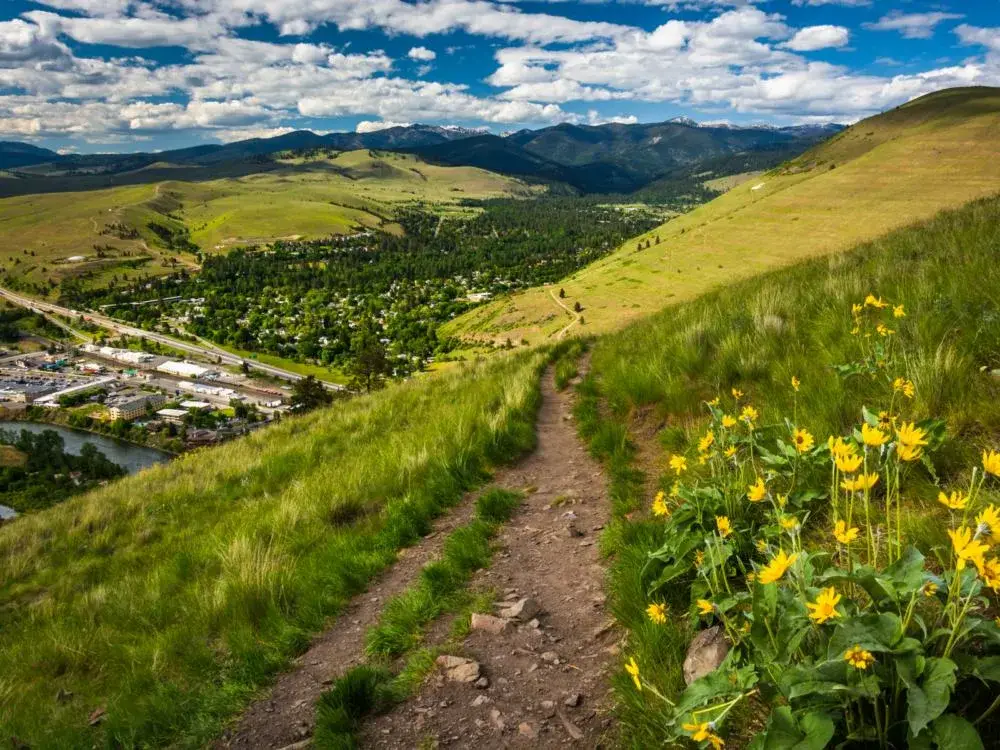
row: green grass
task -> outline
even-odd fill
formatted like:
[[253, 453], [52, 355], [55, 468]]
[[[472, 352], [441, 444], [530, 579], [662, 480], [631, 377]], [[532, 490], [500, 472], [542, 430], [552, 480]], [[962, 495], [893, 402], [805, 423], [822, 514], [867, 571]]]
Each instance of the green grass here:
[[337, 369], [317, 364], [299, 362], [272, 354], [244, 350], [230, 346], [212, 343], [217, 347], [240, 357], [276, 367], [304, 376], [312, 375], [319, 380], [345, 386], [349, 379], [347, 375]]
[[[647, 553], [662, 545], [662, 528], [643, 511], [649, 504], [641, 470], [652, 473], [664, 490], [674, 481], [664, 473], [666, 454], [687, 449], [701, 432], [705, 402], [738, 386], [762, 412], [761, 425], [768, 425], [797, 408], [798, 421], [821, 441], [858, 423], [862, 406], [884, 393], [884, 387], [862, 376], [842, 381], [832, 371], [833, 366], [856, 359], [857, 339], [850, 334], [850, 307], [871, 292], [904, 304], [908, 316], [899, 322], [899, 343], [907, 354], [906, 374], [917, 384], [912, 416], [945, 418], [949, 436], [934, 458], [934, 470], [942, 486], [965, 481], [982, 448], [1000, 443], [1000, 380], [990, 373], [1000, 366], [1000, 296], [1000, 272], [995, 253], [1000, 241], [1000, 198], [983, 199], [913, 227], [889, 234], [849, 253], [812, 261], [746, 281], [666, 310], [611, 337], [598, 339], [592, 353], [592, 375], [581, 384], [577, 414], [581, 432], [609, 469], [615, 517], [604, 538], [605, 551], [612, 554], [610, 600], [615, 615], [629, 631], [629, 653], [637, 656], [645, 677], [670, 698], [683, 687], [679, 668], [694, 625], [678, 614], [690, 609], [690, 595], [684, 586], [670, 587], [666, 602], [674, 614], [663, 627], [652, 626], [645, 614], [647, 582], [641, 576]], [[910, 484], [903, 533], [927, 553], [946, 540], [947, 512], [937, 504], [932, 474]], [[626, 746], [647, 747], [663, 734], [656, 699], [636, 693], [626, 678], [618, 677], [619, 714]], [[655, 458], [640, 459], [630, 429], [660, 424]], [[789, 382], [793, 374], [802, 381], [796, 398]]]
[[488, 565], [492, 557], [491, 540], [503, 522], [510, 518], [522, 498], [518, 494], [493, 488], [477, 499], [475, 519], [453, 531], [445, 541], [441, 557], [425, 566], [416, 584], [404, 592], [387, 602], [377, 625], [370, 629], [366, 636], [366, 652], [369, 657], [388, 658], [397, 657], [412, 649], [421, 639], [424, 627], [442, 614], [455, 606], [454, 597], [460, 593], [474, 572]]
[[[1000, 163], [996, 150], [996, 133], [1000, 123], [1000, 88], [953, 89], [921, 98], [900, 109], [860, 122], [786, 166], [747, 182], [704, 205], [624, 244], [619, 250], [551, 286], [532, 289], [474, 309], [445, 326], [446, 335], [488, 335], [496, 341], [525, 338], [536, 343], [554, 336], [566, 323], [564, 312], [554, 304], [550, 291], [565, 288], [567, 305], [580, 302], [587, 325], [570, 330], [575, 335], [607, 332], [673, 304], [804, 259], [840, 252], [951, 208], [994, 193], [1000, 183]], [[640, 250], [637, 245], [658, 236], [662, 242]]]
[[[290, 659], [305, 648], [309, 638], [404, 547], [428, 531], [430, 520], [487, 477], [492, 464], [515, 456], [533, 445], [533, 420], [538, 401], [538, 378], [546, 354], [528, 352], [422, 379], [280, 423], [241, 440], [179, 458], [0, 529], [0, 727], [35, 747], [150, 746], [203, 747]], [[100, 707], [107, 711], [105, 721], [90, 728], [87, 716]], [[54, 700], [61, 689], [70, 700]]]

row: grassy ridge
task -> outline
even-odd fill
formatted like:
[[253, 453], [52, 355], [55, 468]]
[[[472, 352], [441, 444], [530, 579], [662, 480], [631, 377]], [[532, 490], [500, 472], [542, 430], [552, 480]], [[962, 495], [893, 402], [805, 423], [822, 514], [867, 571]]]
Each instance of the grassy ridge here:
[[[651, 622], [644, 609], [648, 603], [642, 572], [648, 553], [663, 544], [662, 522], [628, 515], [649, 505], [628, 430], [634, 419], [658, 425], [659, 459], [643, 466], [665, 491], [673, 484], [665, 465], [666, 454], [690, 450], [705, 422], [704, 402], [737, 386], [761, 411], [762, 427], [797, 409], [799, 422], [821, 441], [857, 423], [863, 403], [871, 403], [880, 386], [864, 377], [841, 380], [831, 373], [832, 366], [854, 360], [859, 340], [851, 335], [850, 306], [872, 292], [904, 304], [907, 315], [899, 324], [899, 345], [908, 353], [907, 370], [917, 389], [910, 407], [913, 417], [944, 417], [949, 436], [934, 458], [934, 469], [941, 486], [961, 486], [983, 447], [995, 447], [1000, 439], [1000, 380], [989, 372], [1000, 366], [1000, 297], [1000, 273], [995, 256], [1000, 239], [1000, 199], [992, 198], [941, 215], [922, 225], [893, 233], [850, 253], [813, 261], [753, 279], [661, 313], [614, 336], [599, 339], [593, 351], [592, 376], [581, 387], [583, 397], [577, 412], [582, 432], [610, 469], [617, 518], [604, 542], [615, 555], [611, 576], [612, 603], [616, 616], [629, 629], [629, 653], [636, 656], [645, 678], [670, 698], [682, 689], [681, 662], [695, 623], [679, 616], [692, 607], [686, 587], [673, 586], [668, 603], [673, 614], [662, 627]], [[925, 474], [910, 487], [902, 532], [927, 554], [937, 545], [947, 545], [948, 512], [935, 501], [934, 476]], [[663, 737], [658, 700], [634, 690], [624, 674], [618, 682], [622, 722], [629, 746], [645, 747]], [[789, 383], [794, 374], [802, 380], [797, 396]]]
[[540, 287], [470, 311], [447, 326], [447, 334], [483, 334], [535, 341], [555, 334], [566, 322], [550, 295], [551, 289], [565, 288], [565, 304], [581, 303], [586, 325], [575, 329], [574, 335], [606, 331], [661, 309], [665, 303], [692, 299], [705, 292], [802, 259], [841, 251], [980, 197], [992, 195], [1000, 184], [1000, 144], [995, 136], [1000, 123], [1000, 89], [955, 89], [929, 95], [891, 112], [861, 122], [785, 166], [743, 184], [720, 197], [622, 246], [617, 252], [577, 272], [554, 287]]
[[[77, 747], [167, 744], [201, 747], [250, 696], [306, 644], [309, 637], [404, 546], [426, 531], [430, 520], [486, 476], [491, 463], [511, 457], [531, 446], [542, 353], [526, 353], [408, 384], [277, 425], [240, 441], [187, 456], [0, 529], [0, 731], [37, 747]], [[88, 718], [98, 709], [107, 712], [95, 727], [88, 726]]]
[[[394, 229], [391, 218], [397, 206], [429, 201], [445, 210], [455, 210], [462, 199], [529, 194], [531, 189], [514, 179], [473, 168], [433, 166], [409, 155], [361, 151], [342, 153], [331, 159], [286, 160], [279, 168], [239, 177], [200, 181], [173, 180], [85, 192], [29, 195], [0, 199], [0, 269], [14, 277], [35, 283], [88, 275], [94, 284], [109, 280], [112, 275], [160, 274], [170, 270], [169, 259], [178, 253], [168, 251], [149, 224], [156, 223], [175, 233], [187, 229], [191, 240], [206, 252], [224, 250], [239, 244], [267, 242], [279, 238], [314, 238], [349, 232], [358, 226]], [[136, 229], [138, 237], [101, 233], [116, 224]], [[98, 258], [93, 245], [110, 248]], [[85, 256], [70, 263], [68, 257]]]

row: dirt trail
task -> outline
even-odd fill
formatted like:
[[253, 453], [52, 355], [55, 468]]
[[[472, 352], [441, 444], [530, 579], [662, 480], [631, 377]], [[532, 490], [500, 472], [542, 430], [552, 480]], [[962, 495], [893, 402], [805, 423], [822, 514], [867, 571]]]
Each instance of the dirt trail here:
[[521, 747], [600, 746], [608, 728], [607, 710], [610, 703], [606, 674], [617, 658], [616, 637], [604, 607], [603, 572], [598, 550], [600, 531], [609, 518], [610, 503], [603, 473], [578, 440], [571, 417], [572, 396], [555, 392], [550, 372], [543, 381], [543, 404], [538, 418], [538, 449], [518, 465], [497, 477], [497, 485], [511, 488], [538, 487], [498, 537], [500, 548], [490, 569], [478, 572], [473, 587], [492, 590], [511, 601], [530, 596], [542, 609], [535, 622], [524, 623], [499, 635], [473, 630], [459, 654], [479, 661], [490, 685], [485, 688], [446, 680], [440, 675], [431, 676], [416, 697], [365, 725], [361, 746], [374, 748], [457, 747], [494, 748]]
[[[581, 445], [571, 418], [572, 396], [555, 391], [550, 367], [543, 380], [535, 451], [512, 467], [499, 470], [492, 485], [517, 490], [532, 488], [520, 510], [500, 534], [492, 566], [474, 576], [474, 588], [495, 590], [501, 598], [532, 597], [542, 609], [535, 626], [525, 623], [500, 636], [474, 631], [466, 641], [462, 653], [480, 662], [491, 685], [483, 690], [468, 684], [446, 683], [435, 674], [417, 696], [386, 715], [373, 719], [364, 730], [363, 747], [414, 748], [428, 740], [454, 747], [555, 747], [576, 741], [580, 747], [595, 747], [606, 730], [605, 710], [609, 701], [604, 674], [616, 651], [609, 616], [604, 612], [603, 572], [598, 553], [599, 532], [609, 518], [610, 504], [602, 471]], [[471, 494], [436, 525], [434, 533], [401, 554], [399, 561], [351, 605], [275, 685], [270, 694], [254, 703], [236, 726], [219, 741], [218, 748], [277, 748], [306, 746], [314, 725], [316, 700], [338, 676], [363, 660], [364, 632], [377, 621], [385, 601], [411, 585], [425, 563], [437, 556], [448, 532], [471, 519], [476, 493]], [[444, 636], [445, 628], [431, 626], [428, 642]]]
[[311, 736], [315, 721], [317, 699], [336, 678], [364, 660], [364, 637], [368, 628], [376, 623], [385, 602], [408, 587], [415, 579], [424, 565], [439, 554], [445, 539], [451, 530], [471, 520], [476, 494], [469, 494], [460, 505], [438, 520], [433, 531], [414, 546], [401, 551], [397, 562], [375, 581], [367, 591], [355, 598], [326, 631], [316, 638], [309, 649], [297, 659], [293, 668], [280, 676], [269, 694], [253, 703], [234, 728], [226, 732], [217, 744], [218, 748], [282, 748]]

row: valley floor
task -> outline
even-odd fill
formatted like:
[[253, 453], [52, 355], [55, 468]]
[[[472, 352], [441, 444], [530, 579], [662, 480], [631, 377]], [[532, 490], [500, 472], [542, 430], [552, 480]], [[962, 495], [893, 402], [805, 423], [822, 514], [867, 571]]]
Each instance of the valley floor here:
[[[477, 661], [486, 680], [477, 684], [447, 680], [441, 672], [433, 672], [410, 699], [368, 722], [360, 732], [362, 747], [411, 748], [426, 744], [459, 747], [555, 747], [574, 741], [588, 747], [596, 746], [608, 729], [610, 704], [608, 679], [617, 650], [615, 632], [605, 607], [604, 578], [597, 542], [611, 510], [604, 474], [579, 441], [571, 414], [573, 396], [557, 392], [551, 372], [544, 374], [535, 451], [513, 466], [499, 471], [490, 487], [523, 492], [526, 500], [497, 537], [493, 564], [472, 577], [471, 589], [511, 604], [525, 597], [538, 605], [539, 612], [496, 633], [474, 628], [463, 641], [444, 644], [451, 621], [447, 616], [429, 626], [423, 645]], [[333, 682], [364, 660], [365, 633], [381, 619], [386, 602], [413, 583], [425, 564], [440, 555], [446, 534], [471, 519], [476, 492], [438, 523], [433, 532], [403, 555], [394, 567], [353, 603], [276, 684], [271, 693], [256, 702], [220, 746], [237, 748], [282, 748], [307, 743], [315, 725], [317, 699]]]

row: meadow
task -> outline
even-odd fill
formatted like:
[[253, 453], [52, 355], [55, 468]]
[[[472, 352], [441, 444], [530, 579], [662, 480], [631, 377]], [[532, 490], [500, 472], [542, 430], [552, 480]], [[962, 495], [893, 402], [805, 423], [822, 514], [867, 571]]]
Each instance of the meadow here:
[[838, 252], [996, 191], [1000, 178], [1000, 145], [995, 135], [1000, 124], [1000, 90], [982, 88], [950, 90], [925, 96], [891, 112], [862, 121], [782, 167], [744, 183], [716, 199], [625, 243], [615, 252], [553, 285], [518, 293], [466, 313], [445, 329], [447, 334], [479, 338], [544, 340], [559, 332], [570, 320], [551, 298], [551, 290], [564, 288], [568, 305], [580, 303], [586, 323], [576, 333], [600, 333], [615, 329], [672, 303], [681, 302], [769, 270], [812, 257]]
[[[63, 279], [85, 277], [89, 286], [100, 286], [111, 280], [162, 274], [196, 262], [192, 251], [218, 252], [243, 244], [263, 244], [281, 238], [312, 239], [348, 233], [367, 227], [399, 232], [392, 217], [406, 206], [432, 205], [442, 213], [462, 213], [461, 200], [533, 195], [536, 190], [516, 180], [474, 168], [430, 166], [413, 156], [360, 150], [310, 159], [288, 158], [255, 174], [213, 180], [209, 171], [204, 179], [172, 180], [93, 191], [26, 195], [0, 199], [0, 242], [7, 249], [0, 254], [0, 270], [13, 279], [37, 285], [59, 284]], [[155, 223], [174, 236], [177, 241], [164, 241], [164, 233], [149, 228]]]
[[[628, 632], [624, 668], [616, 682], [623, 747], [648, 747], [668, 739], [745, 746], [762, 731], [753, 747], [819, 747], [853, 738], [893, 747], [915, 737], [943, 748], [975, 748], [995, 730], [999, 620], [1000, 565], [995, 558], [1000, 465], [988, 457], [1000, 444], [1000, 305], [995, 251], [1000, 243], [1000, 199], [991, 197], [839, 254], [757, 277], [670, 308], [611, 337], [597, 338], [577, 413], [582, 433], [610, 470], [617, 519], [603, 541], [611, 557], [610, 606]], [[685, 690], [681, 667], [688, 643], [698, 628], [718, 624], [735, 645], [717, 678], [708, 677]], [[855, 645], [867, 654], [849, 662], [843, 657]], [[781, 552], [792, 558], [790, 566], [775, 565]]]
[[190, 454], [0, 529], [0, 699], [0, 726], [5, 737], [14, 736], [34, 747], [150, 746], [202, 747], [281, 669], [307, 645], [309, 639], [405, 547], [428, 531], [430, 521], [489, 475], [490, 467], [532, 447], [539, 375], [547, 354], [533, 350], [404, 384], [280, 423], [231, 444]]

